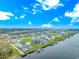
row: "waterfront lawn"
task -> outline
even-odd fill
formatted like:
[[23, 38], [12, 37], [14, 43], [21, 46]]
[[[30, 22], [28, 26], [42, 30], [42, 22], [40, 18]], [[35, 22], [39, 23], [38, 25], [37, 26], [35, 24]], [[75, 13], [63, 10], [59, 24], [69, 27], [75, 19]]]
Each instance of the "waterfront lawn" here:
[[35, 51], [39, 49], [39, 45], [33, 44], [32, 43], [32, 48], [29, 49], [28, 52]]
[[55, 33], [51, 33], [52, 36], [57, 36], [57, 34]]
[[22, 41], [20, 42], [32, 42], [32, 38], [30, 37], [23, 37]]
[[57, 36], [59, 37], [56, 37], [54, 41], [56, 41], [57, 42], [62, 40], [62, 36]]
[[13, 51], [12, 56], [19, 56], [20, 55], [18, 51], [19, 50], [17, 50], [11, 46], [12, 50]]

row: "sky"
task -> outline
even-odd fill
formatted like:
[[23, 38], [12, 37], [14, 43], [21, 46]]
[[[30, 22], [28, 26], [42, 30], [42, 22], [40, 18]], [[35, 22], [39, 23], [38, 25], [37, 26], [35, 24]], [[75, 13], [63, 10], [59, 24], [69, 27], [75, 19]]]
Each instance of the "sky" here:
[[79, 28], [79, 0], [0, 0], [0, 28]]

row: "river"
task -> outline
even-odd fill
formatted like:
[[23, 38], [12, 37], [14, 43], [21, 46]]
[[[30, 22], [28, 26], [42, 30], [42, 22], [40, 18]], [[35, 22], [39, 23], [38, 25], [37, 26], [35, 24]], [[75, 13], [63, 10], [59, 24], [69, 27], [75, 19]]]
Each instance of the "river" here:
[[23, 58], [20, 57], [16, 59], [79, 59], [79, 34], [77, 34], [73, 36], [73, 37], [65, 39], [64, 41], [61, 41], [54, 45], [55, 46], [50, 46], [43, 49], [44, 50], [39, 53], [35, 52], [35, 53], [30, 54], [27, 56]]

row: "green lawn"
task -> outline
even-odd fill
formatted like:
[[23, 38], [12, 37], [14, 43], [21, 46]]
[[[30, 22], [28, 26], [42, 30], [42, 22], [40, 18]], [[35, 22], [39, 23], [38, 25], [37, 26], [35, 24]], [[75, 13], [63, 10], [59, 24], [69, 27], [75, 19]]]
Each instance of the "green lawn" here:
[[12, 55], [15, 56], [19, 56], [20, 55], [18, 51], [19, 50], [17, 50], [13, 47], [11, 46], [13, 52]]
[[32, 38], [30, 37], [23, 37], [22, 40], [22, 42], [32, 42]]
[[51, 33], [52, 36], [57, 36], [57, 34], [55, 33]]

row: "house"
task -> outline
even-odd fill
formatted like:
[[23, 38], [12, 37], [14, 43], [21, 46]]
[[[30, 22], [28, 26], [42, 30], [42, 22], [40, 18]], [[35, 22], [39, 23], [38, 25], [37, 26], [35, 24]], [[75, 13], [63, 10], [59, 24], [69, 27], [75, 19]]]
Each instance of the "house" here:
[[51, 36], [51, 39], [54, 40], [55, 38], [55, 36]]
[[32, 39], [32, 44], [40, 44], [40, 40], [38, 39], [34, 39], [33, 41]]
[[30, 42], [26, 42], [27, 49], [28, 48], [32, 48], [32, 44], [31, 46], [32, 43]]
[[15, 45], [20, 49], [24, 51], [28, 50], [26, 43], [22, 42], [17, 43]]
[[16, 39], [12, 39], [11, 41], [12, 43], [16, 43], [18, 41]]

